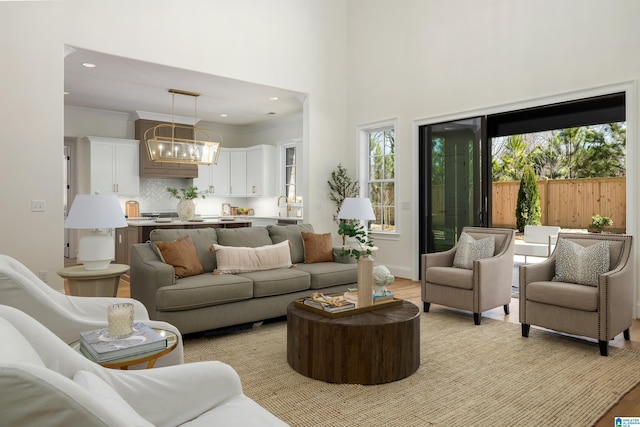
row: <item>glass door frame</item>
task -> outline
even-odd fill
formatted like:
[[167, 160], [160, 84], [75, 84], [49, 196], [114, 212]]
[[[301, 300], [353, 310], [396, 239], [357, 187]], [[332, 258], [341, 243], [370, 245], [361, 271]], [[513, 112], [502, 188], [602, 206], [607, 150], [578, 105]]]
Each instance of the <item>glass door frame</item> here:
[[[478, 119], [480, 124], [479, 134], [474, 137], [474, 144], [480, 144], [480, 150], [472, 156], [476, 160], [480, 159], [477, 172], [480, 182], [478, 186], [473, 186], [476, 192], [474, 205], [480, 206], [479, 212], [473, 212], [473, 226], [491, 227], [491, 185], [492, 181], [491, 162], [491, 142], [487, 138], [486, 116], [476, 116], [472, 117], [456, 119], [443, 122], [420, 124], [418, 133], [419, 145], [419, 227], [419, 253], [435, 252], [434, 248], [429, 243], [433, 228], [432, 218], [433, 214], [433, 207], [431, 194], [432, 182], [432, 172], [431, 168], [432, 156], [433, 126], [443, 127], [447, 124], [458, 124], [465, 121]], [[456, 242], [461, 230], [457, 230]]]

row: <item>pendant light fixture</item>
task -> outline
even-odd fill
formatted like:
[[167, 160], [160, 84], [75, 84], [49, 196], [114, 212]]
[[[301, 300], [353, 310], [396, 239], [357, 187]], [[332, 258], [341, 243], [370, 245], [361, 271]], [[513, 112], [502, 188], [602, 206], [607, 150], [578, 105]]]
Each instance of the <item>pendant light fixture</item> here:
[[[147, 147], [150, 160], [156, 162], [191, 164], [217, 164], [222, 142], [222, 135], [215, 131], [197, 127], [197, 98], [201, 94], [175, 89], [169, 89], [168, 92], [172, 94], [172, 122], [160, 124], [147, 130], [143, 136]], [[175, 123], [174, 112], [175, 94], [194, 97], [194, 126], [188, 126]]]

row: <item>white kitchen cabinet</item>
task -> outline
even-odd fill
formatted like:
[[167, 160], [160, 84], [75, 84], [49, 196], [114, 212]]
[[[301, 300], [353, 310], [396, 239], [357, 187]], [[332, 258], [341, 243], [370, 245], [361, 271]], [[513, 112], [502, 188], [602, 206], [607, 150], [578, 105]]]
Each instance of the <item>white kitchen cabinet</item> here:
[[239, 150], [230, 150], [229, 155], [230, 155], [229, 162], [229, 186], [230, 188], [229, 195], [236, 197], [241, 196], [243, 197], [247, 195], [247, 162], [246, 164], [247, 154], [246, 150], [243, 149]]
[[275, 197], [275, 178], [277, 166], [275, 159], [276, 147], [268, 145], [259, 145], [254, 147], [242, 148], [222, 148], [217, 165], [198, 165], [198, 178], [194, 178], [193, 184], [201, 191], [207, 191], [214, 196], [247, 197]]
[[246, 154], [246, 195], [254, 197], [275, 197], [275, 178], [277, 166], [276, 159], [276, 150], [274, 146], [270, 145], [258, 145], [247, 149]]
[[86, 137], [89, 142], [90, 194], [113, 194], [125, 196], [136, 196], [139, 192], [139, 141], [134, 140], [98, 137]]
[[222, 148], [219, 155], [217, 164], [207, 165], [198, 165], [198, 177], [193, 179], [193, 185], [197, 187], [199, 191], [206, 191], [213, 196], [230, 196], [230, 177], [229, 173], [230, 169], [230, 153], [228, 149]]

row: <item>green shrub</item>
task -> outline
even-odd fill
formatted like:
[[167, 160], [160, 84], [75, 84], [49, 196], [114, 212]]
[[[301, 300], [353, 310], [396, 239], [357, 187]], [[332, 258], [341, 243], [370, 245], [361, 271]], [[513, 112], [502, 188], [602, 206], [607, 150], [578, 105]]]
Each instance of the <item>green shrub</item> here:
[[536, 181], [536, 177], [531, 166], [525, 168], [522, 178], [521, 178], [516, 209], [516, 224], [519, 231], [524, 231], [525, 225], [541, 225], [541, 219], [540, 196]]

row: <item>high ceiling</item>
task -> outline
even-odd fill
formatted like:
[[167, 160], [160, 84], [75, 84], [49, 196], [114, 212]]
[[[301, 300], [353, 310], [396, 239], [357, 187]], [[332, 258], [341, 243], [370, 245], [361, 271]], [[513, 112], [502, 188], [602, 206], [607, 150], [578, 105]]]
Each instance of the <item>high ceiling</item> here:
[[[130, 113], [138, 111], [172, 115], [172, 96], [168, 89], [177, 89], [201, 94], [197, 99], [197, 117], [203, 121], [238, 126], [246, 126], [292, 115], [302, 112], [302, 93], [260, 85], [212, 75], [114, 56], [76, 48], [67, 48], [65, 59], [65, 106], [69, 106]], [[193, 96], [175, 95], [173, 115], [194, 118], [196, 104]], [[85, 68], [84, 63], [96, 64], [94, 68]]]

